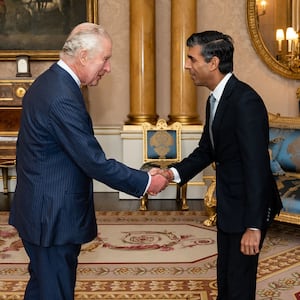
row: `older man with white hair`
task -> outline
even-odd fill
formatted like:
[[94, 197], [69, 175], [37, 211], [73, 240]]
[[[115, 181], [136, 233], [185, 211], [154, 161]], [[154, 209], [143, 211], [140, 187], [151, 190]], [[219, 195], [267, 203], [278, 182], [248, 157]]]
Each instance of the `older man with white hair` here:
[[133, 169], [113, 159], [108, 159], [94, 135], [91, 118], [87, 112], [80, 85], [94, 86], [107, 73], [111, 71], [110, 59], [112, 55], [112, 41], [107, 32], [99, 25], [91, 23], [83, 23], [75, 27], [67, 39], [60, 54], [61, 59], [37, 78], [24, 96], [22, 119], [17, 144], [17, 184], [9, 221], [18, 231], [30, 260], [29, 265], [30, 278], [26, 290], [24, 300], [72, 300], [74, 296], [78, 258], [82, 244], [90, 241], [97, 236], [97, 228], [93, 198], [93, 178], [113, 188], [140, 198], [146, 192], [156, 194], [165, 188], [168, 182], [162, 175], [151, 175], [145, 172]]

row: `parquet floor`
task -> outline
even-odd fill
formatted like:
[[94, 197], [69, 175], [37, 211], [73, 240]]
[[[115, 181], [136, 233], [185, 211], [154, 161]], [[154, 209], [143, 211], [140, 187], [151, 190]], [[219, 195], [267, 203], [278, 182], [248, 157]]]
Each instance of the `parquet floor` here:
[[[104, 193], [95, 193], [94, 195], [95, 209], [98, 211], [135, 211], [139, 209], [140, 203], [140, 199], [129, 200], [119, 199], [117, 191], [114, 193], [106, 192]], [[158, 199], [149, 200], [148, 205], [148, 210], [163, 211], [168, 211], [177, 210], [176, 201], [172, 199], [162, 199], [164, 200]], [[0, 192], [0, 211], [9, 211], [13, 198], [13, 192], [6, 195]], [[203, 200], [192, 199], [187, 201], [190, 209], [196, 211], [203, 210]]]

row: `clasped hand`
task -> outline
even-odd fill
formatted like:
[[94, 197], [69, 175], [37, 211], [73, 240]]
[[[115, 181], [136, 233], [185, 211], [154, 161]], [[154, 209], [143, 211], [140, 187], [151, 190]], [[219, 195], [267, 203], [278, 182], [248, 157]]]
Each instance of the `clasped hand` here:
[[162, 191], [168, 186], [169, 182], [171, 182], [173, 178], [173, 176], [172, 172], [168, 169], [153, 168], [148, 172], [151, 176], [151, 182], [149, 187], [147, 191], [150, 195], [154, 196], [161, 192]]

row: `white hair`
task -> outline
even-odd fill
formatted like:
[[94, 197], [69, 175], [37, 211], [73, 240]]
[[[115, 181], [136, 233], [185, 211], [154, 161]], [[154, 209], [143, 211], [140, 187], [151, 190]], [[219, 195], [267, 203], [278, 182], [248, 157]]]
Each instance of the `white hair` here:
[[84, 49], [88, 51], [89, 55], [91, 55], [96, 51], [102, 51], [102, 45], [101, 41], [104, 39], [110, 39], [110, 36], [102, 26], [97, 24], [85, 22], [78, 25], [74, 28], [68, 37], [60, 53], [61, 58], [66, 55], [73, 57], [78, 53], [78, 50]]

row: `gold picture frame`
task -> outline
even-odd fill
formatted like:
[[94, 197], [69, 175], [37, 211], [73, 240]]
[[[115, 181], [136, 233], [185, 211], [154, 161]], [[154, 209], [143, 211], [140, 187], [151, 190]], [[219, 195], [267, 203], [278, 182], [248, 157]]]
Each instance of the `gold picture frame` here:
[[26, 55], [30, 57], [30, 60], [57, 60], [59, 57], [59, 52], [68, 34], [74, 26], [79, 23], [87, 21], [89, 22], [98, 23], [98, 0], [78, 0], [74, 1], [62, 0], [46, 0], [42, 1], [30, 0], [23, 0], [19, 1], [9, 0], [4, 1], [6, 7], [0, 7], [0, 61], [15, 60], [17, 56]]

